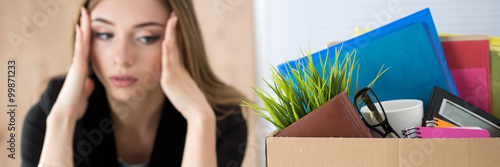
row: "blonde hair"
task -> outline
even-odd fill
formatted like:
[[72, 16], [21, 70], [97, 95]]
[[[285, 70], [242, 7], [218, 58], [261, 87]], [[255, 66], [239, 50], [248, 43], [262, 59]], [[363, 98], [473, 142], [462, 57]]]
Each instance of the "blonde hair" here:
[[[158, 0], [165, 6], [166, 10], [174, 10], [178, 18], [178, 27], [177, 32], [181, 37], [179, 45], [182, 53], [184, 53], [184, 65], [189, 73], [206, 97], [209, 103], [216, 112], [220, 112], [223, 114], [217, 118], [222, 120], [230, 114], [240, 113], [240, 104], [245, 98], [241, 93], [234, 88], [224, 83], [214, 74], [209, 65], [204, 47], [202, 36], [199, 27], [192, 2], [191, 0]], [[86, 0], [83, 4], [88, 10], [90, 13], [100, 0]]]

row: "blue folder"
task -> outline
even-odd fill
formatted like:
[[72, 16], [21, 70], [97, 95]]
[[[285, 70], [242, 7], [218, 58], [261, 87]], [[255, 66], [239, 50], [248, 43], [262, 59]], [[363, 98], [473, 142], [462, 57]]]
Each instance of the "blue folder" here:
[[[423, 101], [424, 109], [426, 108], [433, 88], [438, 86], [458, 96], [458, 94], [447, 64], [429, 8], [420, 11], [401, 19], [364, 34], [333, 46], [321, 51], [312, 54], [313, 63], [316, 68], [320, 69], [320, 59], [325, 60], [328, 52], [331, 58], [335, 58], [335, 49], [342, 47], [339, 58], [341, 62], [348, 52], [356, 51], [356, 59], [359, 60], [359, 77], [354, 69], [353, 80], [351, 83], [351, 92], [355, 92], [354, 88], [356, 78], [358, 78], [358, 89], [367, 86], [375, 77], [383, 64], [385, 68], [390, 67], [390, 69], [379, 78], [375, 83], [372, 88], [381, 101], [400, 99], [418, 99]], [[287, 78], [290, 67], [295, 68], [297, 61], [306, 62], [307, 58], [304, 57], [297, 60], [289, 61], [290, 66], [285, 63], [278, 65], [278, 71]], [[350, 96], [352, 101], [353, 96], [352, 93]]]

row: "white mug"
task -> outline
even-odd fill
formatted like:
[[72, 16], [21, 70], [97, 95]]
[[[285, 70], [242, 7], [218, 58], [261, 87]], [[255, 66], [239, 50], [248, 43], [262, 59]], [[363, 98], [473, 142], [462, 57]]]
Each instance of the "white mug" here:
[[[421, 126], [422, 122], [423, 114], [423, 103], [421, 100], [407, 99], [397, 99], [399, 100], [382, 101], [381, 104], [384, 109], [388, 119], [390, 125], [400, 137], [403, 137], [401, 133], [402, 130], [408, 128], [416, 126]], [[368, 123], [375, 124], [375, 118], [371, 119], [369, 109], [365, 106], [361, 108], [361, 112]], [[378, 104], [376, 105], [378, 110], [381, 111]], [[381, 127], [377, 127], [377, 128], [383, 132], [383, 130]]]

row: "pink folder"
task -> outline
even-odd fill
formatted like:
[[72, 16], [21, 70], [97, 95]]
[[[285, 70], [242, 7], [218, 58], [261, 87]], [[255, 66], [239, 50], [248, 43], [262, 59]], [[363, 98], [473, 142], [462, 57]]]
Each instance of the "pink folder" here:
[[486, 130], [476, 127], [411, 127], [413, 128], [404, 129], [402, 133], [403, 133], [404, 138], [490, 138], [490, 133]]

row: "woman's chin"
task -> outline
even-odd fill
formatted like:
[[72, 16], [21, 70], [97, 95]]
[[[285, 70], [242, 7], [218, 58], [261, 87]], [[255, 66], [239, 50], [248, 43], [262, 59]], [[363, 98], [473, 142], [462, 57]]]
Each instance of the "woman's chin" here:
[[136, 96], [132, 95], [132, 91], [128, 90], [112, 90], [112, 91], [108, 93], [111, 93], [113, 101], [114, 100], [116, 100], [122, 102], [126, 102], [133, 101]]
[[140, 103], [144, 101], [148, 96], [161, 97], [165, 96], [162, 90], [159, 86], [154, 89], [148, 90], [142, 87], [138, 86], [133, 86], [131, 87], [125, 87], [127, 88], [119, 87], [108, 87], [107, 86], [106, 91], [109, 97], [110, 94], [113, 101], [114, 100], [120, 102], [127, 102]]

